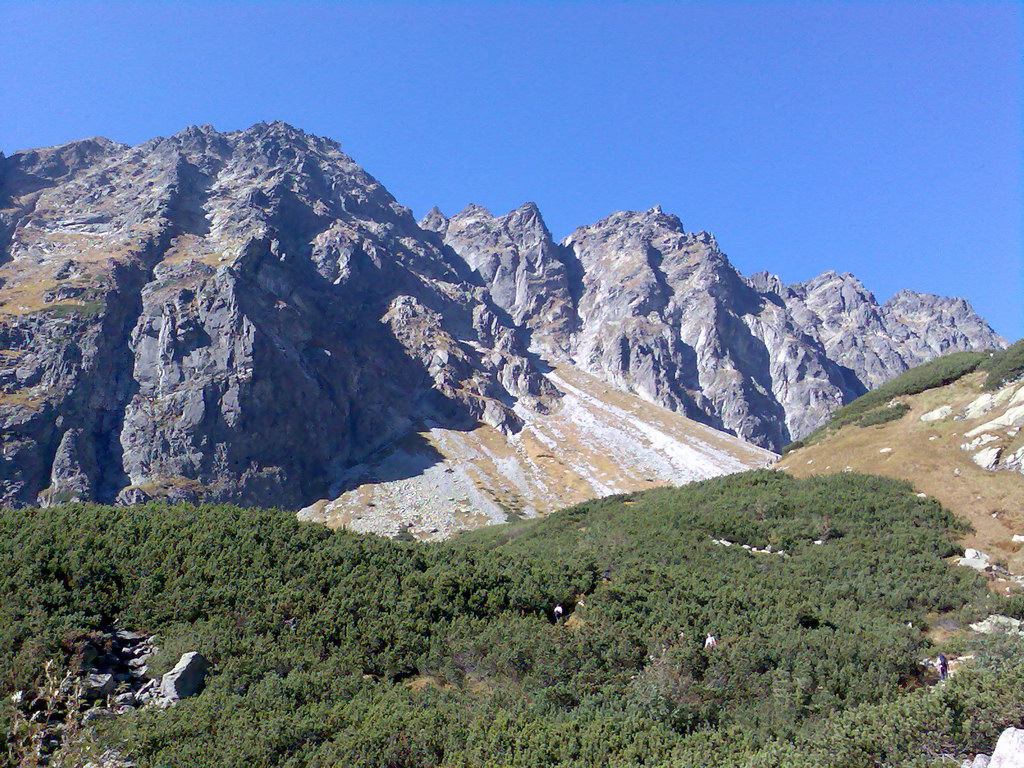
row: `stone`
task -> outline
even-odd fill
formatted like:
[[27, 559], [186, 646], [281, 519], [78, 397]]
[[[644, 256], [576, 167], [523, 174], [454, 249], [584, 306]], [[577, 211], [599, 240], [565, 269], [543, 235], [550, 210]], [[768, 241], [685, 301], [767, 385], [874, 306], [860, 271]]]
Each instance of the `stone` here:
[[988, 768], [990, 765], [990, 756], [985, 754], [977, 754], [973, 760], [964, 760], [961, 765], [961, 768]]
[[1018, 635], [1024, 635], [1023, 622], [1017, 619], [997, 614], [993, 614], [980, 622], [972, 623], [970, 626], [972, 630], [980, 634], [998, 634], [1000, 633]]
[[962, 411], [963, 416], [968, 419], [973, 419], [978, 418], [990, 410], [994, 406], [995, 398], [993, 394], [989, 393], [984, 393], [967, 405]]
[[1024, 768], [1024, 729], [1012, 728], [1004, 729], [998, 740], [987, 768]]
[[1024, 535], [1018, 534], [1014, 534], [1011, 539], [1013, 543], [1024, 543]]
[[159, 691], [161, 697], [172, 702], [193, 696], [201, 692], [205, 685], [205, 681], [210, 672], [210, 664], [199, 652], [188, 652], [183, 655], [172, 670], [163, 675]]
[[127, 630], [119, 630], [114, 633], [114, 637], [123, 644], [129, 645], [138, 643], [149, 639], [149, 636], [144, 633]]
[[983, 469], [992, 471], [997, 467], [1002, 451], [1001, 446], [994, 446], [980, 450], [971, 457], [973, 462]]
[[965, 550], [965, 555], [958, 560], [958, 565], [971, 568], [980, 572], [986, 571], [991, 566], [991, 560], [988, 555], [975, 549], [969, 548]]
[[923, 422], [930, 422], [942, 420], [951, 415], [952, 409], [950, 406], [946, 405], [924, 414], [919, 418]]
[[1010, 408], [995, 418], [976, 427], [965, 434], [966, 437], [974, 437], [984, 432], [996, 432], [1006, 430], [1024, 425], [1024, 403]]
[[81, 683], [87, 698], [95, 699], [98, 698], [104, 698], [114, 692], [116, 685], [114, 674], [98, 673], [83, 676]]

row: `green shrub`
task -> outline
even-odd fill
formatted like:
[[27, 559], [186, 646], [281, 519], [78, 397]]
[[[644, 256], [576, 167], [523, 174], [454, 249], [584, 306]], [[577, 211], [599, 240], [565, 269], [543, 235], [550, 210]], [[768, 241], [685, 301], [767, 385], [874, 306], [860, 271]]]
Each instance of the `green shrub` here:
[[910, 406], [904, 403], [901, 402], [873, 410], [866, 413], [855, 422], [857, 426], [864, 427], [879, 425], [901, 419], [904, 415], [910, 411]]
[[[953, 611], [990, 598], [978, 574], [946, 565], [961, 526], [933, 500], [916, 498], [909, 484], [855, 473], [799, 480], [777, 472], [763, 471], [584, 503], [546, 518], [484, 529], [440, 544], [415, 544], [327, 530], [280, 511], [153, 503], [129, 509], [80, 504], [0, 513], [0, 696], [35, 684], [46, 659], [68, 659], [80, 634], [113, 624], [158, 633], [162, 652], [152, 663], [155, 673], [167, 669], [184, 650], [201, 650], [216, 666], [204, 693], [165, 711], [139, 711], [101, 726], [101, 740], [124, 747], [142, 768], [381, 766], [540, 766], [803, 765], [820, 751], [898, 760], [926, 735], [865, 732], [870, 714], [899, 727], [907, 711], [899, 704], [917, 684], [918, 660], [932, 651], [920, 628], [929, 613]], [[1019, 686], [992, 702], [970, 697], [927, 720], [955, 734], [1009, 717]], [[701, 643], [709, 630], [721, 640], [711, 653]], [[569, 619], [556, 624], [551, 611], [560, 602]], [[741, 545], [785, 551], [785, 555], [752, 553]], [[889, 744], [909, 738], [902, 753]]]
[[1006, 349], [994, 353], [980, 364], [980, 368], [988, 373], [984, 388], [990, 391], [998, 389], [1009, 382], [1024, 376], [1024, 338]]

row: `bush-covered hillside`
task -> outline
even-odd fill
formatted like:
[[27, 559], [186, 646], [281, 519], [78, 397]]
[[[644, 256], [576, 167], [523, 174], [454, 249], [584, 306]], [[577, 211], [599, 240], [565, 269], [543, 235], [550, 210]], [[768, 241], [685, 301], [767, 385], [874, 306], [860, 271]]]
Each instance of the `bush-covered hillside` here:
[[1021, 339], [1006, 349], [996, 352], [981, 364], [980, 368], [988, 373], [984, 387], [987, 390], [996, 390], [1009, 382], [1024, 376], [1024, 339]]
[[[158, 633], [165, 652], [155, 671], [164, 671], [183, 650], [200, 650], [217, 665], [204, 693], [165, 711], [142, 711], [99, 726], [102, 741], [123, 744], [141, 766], [238, 767], [411, 766], [805, 766], [842, 765], [907, 764], [907, 756], [987, 746], [999, 727], [1024, 712], [1019, 649], [997, 649], [939, 693], [920, 687], [918, 659], [932, 651], [922, 632], [928, 613], [955, 610], [988, 597], [976, 573], [947, 566], [955, 520], [934, 501], [919, 498], [902, 482], [849, 474], [806, 480], [757, 471], [688, 486], [590, 502], [535, 521], [483, 530], [443, 544], [411, 544], [297, 524], [290, 513], [211, 506], [65, 507], [0, 514], [0, 695], [34, 684], [46, 659], [67, 657], [81, 633], [113, 623]], [[703, 650], [705, 632], [719, 636], [718, 648]], [[552, 611], [556, 604], [567, 606], [567, 620], [555, 622]], [[741, 544], [784, 551], [786, 555], [749, 552]]]

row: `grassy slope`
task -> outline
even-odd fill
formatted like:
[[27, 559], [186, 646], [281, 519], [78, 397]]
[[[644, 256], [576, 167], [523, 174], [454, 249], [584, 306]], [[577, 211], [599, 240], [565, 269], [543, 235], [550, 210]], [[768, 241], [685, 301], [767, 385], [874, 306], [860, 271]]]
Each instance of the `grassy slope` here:
[[[1010, 540], [1014, 533], [1024, 533], [1024, 475], [1013, 472], [992, 472], [981, 469], [972, 462], [969, 453], [960, 450], [964, 433], [990, 418], [991, 414], [969, 421], [920, 422], [920, 416], [943, 405], [949, 405], [957, 412], [981, 394], [987, 378], [984, 372], [976, 372], [965, 376], [954, 383], [898, 398], [911, 408], [901, 419], [869, 427], [850, 425], [824, 430], [821, 439], [784, 455], [776, 466], [800, 478], [843, 471], [847, 468], [907, 480], [970, 523], [975, 531], [962, 539], [965, 545], [977, 548], [1005, 561], [1013, 573], [1024, 574], [1024, 551]], [[891, 452], [881, 453], [884, 448], [892, 448]]]

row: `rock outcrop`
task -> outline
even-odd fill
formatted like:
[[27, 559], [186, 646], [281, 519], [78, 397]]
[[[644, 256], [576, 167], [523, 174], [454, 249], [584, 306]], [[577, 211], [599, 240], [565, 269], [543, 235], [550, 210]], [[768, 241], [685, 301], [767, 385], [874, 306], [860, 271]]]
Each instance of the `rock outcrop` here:
[[988, 764], [989, 768], [1024, 768], [1024, 729], [1012, 728], [1007, 728], [1001, 734]]
[[162, 676], [159, 687], [159, 696], [169, 702], [176, 702], [182, 699], [194, 696], [201, 692], [205, 684], [206, 679], [210, 672], [211, 666], [207, 659], [197, 652], [188, 652], [182, 656], [174, 667]]

